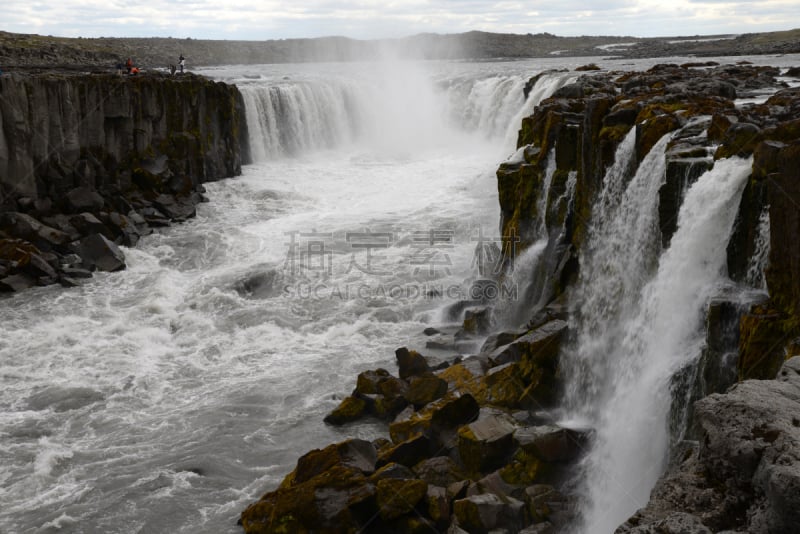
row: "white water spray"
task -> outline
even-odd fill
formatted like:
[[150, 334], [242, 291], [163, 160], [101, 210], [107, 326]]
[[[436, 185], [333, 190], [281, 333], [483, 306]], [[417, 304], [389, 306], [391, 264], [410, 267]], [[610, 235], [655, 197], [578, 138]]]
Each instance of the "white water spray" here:
[[755, 244], [755, 249], [754, 253], [750, 259], [746, 275], [746, 283], [751, 287], [766, 291], [767, 287], [765, 275], [765, 271], [768, 264], [770, 249], [770, 223], [769, 206], [766, 206], [760, 216], [757, 234]]
[[[607, 326], [609, 330], [594, 330], [595, 341], [584, 330], [579, 353], [592, 380], [599, 386], [584, 398], [594, 406], [588, 410], [597, 433], [595, 445], [583, 464], [588, 508], [583, 518], [582, 531], [588, 533], [609, 533], [649, 500], [649, 493], [665, 466], [669, 448], [668, 415], [671, 403], [670, 380], [674, 374], [698, 356], [703, 340], [703, 310], [708, 300], [726, 277], [726, 249], [743, 189], [750, 172], [750, 161], [732, 159], [719, 161], [691, 187], [680, 210], [678, 228], [653, 277], [637, 293], [636, 299], [624, 301], [629, 310], [617, 310], [618, 319]], [[603, 309], [583, 309], [583, 316], [604, 313]], [[652, 174], [649, 179], [658, 182], [660, 177]]]
[[590, 227], [580, 258], [581, 274], [573, 304], [576, 309], [574, 328], [578, 331], [577, 349], [567, 351], [571, 355], [564, 364], [570, 368], [565, 403], [567, 408], [581, 418], [592, 417], [609, 386], [605, 373], [611, 369], [600, 367], [592, 368], [597, 358], [610, 354], [619, 343], [621, 334], [619, 327], [635, 310], [643, 285], [652, 273], [660, 246], [656, 217], [658, 191], [664, 179], [665, 165], [664, 151], [671, 137], [667, 134], [655, 145], [639, 165], [633, 178], [629, 180], [631, 167], [635, 159], [635, 131], [631, 130], [618, 147], [614, 163], [606, 172], [601, 193], [591, 216]]

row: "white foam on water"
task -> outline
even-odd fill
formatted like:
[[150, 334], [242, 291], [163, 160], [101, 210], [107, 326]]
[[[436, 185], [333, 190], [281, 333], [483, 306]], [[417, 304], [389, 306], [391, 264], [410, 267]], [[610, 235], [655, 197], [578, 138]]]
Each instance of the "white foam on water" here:
[[[494, 234], [499, 216], [494, 173], [499, 160], [514, 149], [502, 140], [510, 119], [525, 102], [520, 87], [535, 70], [520, 67], [517, 73], [492, 73], [489, 66], [471, 67], [455, 76], [440, 66], [266, 66], [259, 77], [241, 78], [255, 159], [237, 179], [206, 184], [211, 203], [199, 205], [197, 218], [143, 238], [135, 249], [125, 249], [128, 267], [123, 273], [99, 274], [77, 289], [40, 288], [6, 299], [0, 313], [0, 372], [5, 386], [0, 391], [0, 531], [16, 532], [70, 530], [113, 532], [123, 524], [127, 530], [154, 532], [239, 532], [235, 519], [246, 504], [280, 481], [304, 451], [350, 437], [374, 438], [382, 429], [370, 421], [340, 429], [322, 425], [322, 419], [351, 388], [358, 373], [371, 367], [393, 368], [396, 347], [425, 343], [421, 331], [446, 300], [377, 290], [423, 284], [462, 287], [474, 276], [472, 235], [480, 228]], [[334, 267], [328, 276], [315, 271], [289, 272], [289, 244], [292, 233], [329, 233], [324, 241]], [[353, 257], [346, 235], [371, 231], [393, 234], [389, 247], [372, 250], [382, 275], [347, 268]], [[436, 229], [453, 230], [453, 241], [438, 251], [442, 262], [430, 276], [427, 264], [410, 261], [426, 241], [417, 239]], [[473, 87], [472, 112], [457, 123], [452, 117], [455, 85]], [[323, 283], [329, 291], [320, 297], [292, 293], [304, 283]], [[333, 292], [349, 286], [368, 288], [372, 293], [336, 297]], [[502, 117], [488, 136], [477, 130], [498, 113]], [[363, 267], [365, 251], [354, 256]]]
[[[586, 331], [578, 351], [583, 358], [584, 380], [594, 384], [591, 389], [583, 392], [583, 413], [588, 414], [596, 433], [595, 444], [584, 462], [587, 509], [583, 516], [583, 532], [612, 532], [635, 511], [647, 503], [650, 490], [665, 467], [669, 449], [668, 416], [671, 404], [670, 381], [675, 373], [699, 356], [703, 341], [704, 310], [708, 301], [727, 280], [726, 251], [743, 188], [750, 173], [751, 161], [737, 158], [719, 161], [689, 189], [679, 214], [678, 227], [669, 247], [661, 257], [654, 272], [648, 272], [645, 263], [637, 263], [639, 272], [628, 273], [646, 282], [624, 304], [631, 308], [609, 314], [604, 306], [581, 310], [584, 319], [598, 313], [604, 315], [602, 320], [594, 320], [592, 324], [604, 324], [605, 329], [593, 330], [595, 340]], [[629, 228], [626, 234], [628, 246], [636, 244]], [[637, 210], [633, 204], [621, 204], [621, 210]], [[625, 251], [623, 246], [618, 253], [637, 254], [638, 248]], [[650, 180], [658, 182], [659, 176], [650, 176]], [[581, 396], [581, 392], [573, 391], [574, 398]], [[626, 299], [624, 290], [617, 298]], [[635, 185], [635, 177], [627, 189]]]

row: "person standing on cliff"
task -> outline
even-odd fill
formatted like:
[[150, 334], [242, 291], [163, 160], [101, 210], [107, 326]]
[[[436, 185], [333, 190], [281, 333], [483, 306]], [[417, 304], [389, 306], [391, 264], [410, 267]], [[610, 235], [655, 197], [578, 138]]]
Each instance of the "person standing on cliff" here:
[[185, 57], [181, 54], [180, 53], [179, 61], [180, 73], [182, 74], [184, 73], [185, 61]]
[[133, 62], [131, 58], [129, 57], [126, 62], [126, 66], [128, 74], [131, 74], [131, 72], [133, 68]]

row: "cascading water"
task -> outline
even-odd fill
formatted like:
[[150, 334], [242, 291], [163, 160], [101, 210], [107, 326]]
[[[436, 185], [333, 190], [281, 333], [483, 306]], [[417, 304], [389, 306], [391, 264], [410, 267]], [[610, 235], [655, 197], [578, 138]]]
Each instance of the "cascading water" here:
[[505, 148], [515, 143], [521, 117], [530, 114], [538, 103], [560, 87], [575, 79], [575, 75], [561, 72], [549, 72], [542, 75], [525, 99], [521, 96], [527, 79], [519, 74], [484, 77], [462, 76], [437, 82], [414, 65], [400, 62], [376, 69], [364, 69], [353, 76], [308, 74], [297, 80], [266, 80], [236, 79], [245, 100], [254, 161], [355, 144], [371, 144], [384, 151], [394, 148], [415, 149], [441, 145], [444, 140], [463, 132], [475, 133], [495, 143], [502, 137]]
[[[654, 225], [655, 199], [663, 174], [663, 151], [667, 138], [663, 139], [652, 149], [620, 196], [620, 183], [612, 167], [607, 176], [607, 198], [620, 197], [618, 208], [613, 208], [613, 202], [601, 202], [593, 215], [594, 235], [603, 235], [584, 259], [577, 346], [569, 369], [574, 373], [568, 399], [576, 417], [596, 429], [595, 443], [582, 465], [583, 486], [587, 507], [583, 515], [581, 531], [589, 533], [611, 532], [649, 499], [649, 493], [666, 464], [669, 442], [667, 418], [671, 403], [670, 381], [675, 373], [698, 357], [703, 341], [703, 309], [726, 277], [726, 249], [743, 189], [750, 172], [750, 162], [740, 159], [720, 160], [689, 189], [679, 214], [678, 229], [665, 253], [658, 259], [658, 232]], [[623, 145], [616, 155], [619, 162], [626, 149]]]
[[510, 302], [510, 306], [500, 310], [501, 314], [500, 322], [510, 327], [517, 327], [528, 319], [531, 313], [531, 308], [535, 308], [534, 302], [538, 302], [544, 280], [540, 268], [550, 241], [550, 235], [546, 225], [548, 201], [556, 168], [555, 147], [548, 154], [544, 177], [537, 201], [537, 217], [534, 230], [535, 242], [522, 252], [520, 256], [515, 259], [513, 269], [510, 274], [512, 284], [519, 288], [520, 300]]
[[755, 244], [755, 250], [749, 262], [746, 274], [746, 283], [753, 288], [766, 291], [767, 289], [765, 274], [765, 270], [768, 264], [770, 248], [770, 225], [769, 206], [766, 206], [760, 216], [757, 234]]
[[287, 82], [268, 87], [257, 85], [244, 85], [241, 89], [243, 95], [251, 138], [251, 150], [256, 161], [263, 161], [269, 158], [284, 155], [298, 154], [304, 150], [330, 148], [354, 142], [365, 121], [356, 104], [361, 98], [359, 87], [351, 82], [295, 83]]
[[[219, 68], [207, 73], [242, 85], [255, 160], [238, 179], [206, 184], [212, 202], [198, 206], [198, 218], [144, 238], [136, 249], [125, 249], [128, 267], [123, 273], [99, 274], [77, 289], [38, 288], [3, 301], [0, 313], [0, 532], [241, 532], [235, 521], [245, 505], [280, 481], [304, 451], [354, 436], [370, 439], [383, 429], [366, 422], [339, 431], [321, 423], [363, 369], [392, 366], [395, 348], [413, 344], [443, 302], [405, 291], [429, 282], [439, 287], [459, 287], [472, 275], [473, 242], [468, 231], [481, 226], [490, 234], [498, 219], [494, 173], [498, 161], [514, 149], [504, 143], [505, 124], [487, 138], [470, 117], [490, 116], [489, 109], [511, 119], [523, 103], [522, 84], [536, 70], [529, 64], [437, 65], [460, 71], [451, 78], [465, 85], [494, 78], [514, 78], [514, 83], [497, 84], [517, 93], [474, 91], [473, 110], [464, 124], [451, 121], [451, 93], [424, 69], [393, 65], [291, 65]], [[373, 250], [349, 249], [353, 238], [371, 238]]]

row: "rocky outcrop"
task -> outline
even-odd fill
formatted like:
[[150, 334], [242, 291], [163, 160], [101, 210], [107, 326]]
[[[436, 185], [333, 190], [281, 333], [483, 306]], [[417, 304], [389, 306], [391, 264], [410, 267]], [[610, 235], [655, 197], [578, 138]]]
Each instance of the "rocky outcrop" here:
[[[511, 247], [524, 248], [536, 239], [543, 218], [551, 235], [547, 251], [556, 260], [542, 264], [536, 278], [548, 280], [539, 303], [556, 300], [578, 276], [580, 267], [578, 258], [605, 170], [611, 164], [617, 144], [634, 127], [636, 134], [634, 165], [641, 161], [658, 139], [671, 131], [673, 136], [665, 154], [667, 174], [659, 195], [659, 224], [663, 245], [668, 247], [686, 189], [718, 159], [734, 155], [754, 157], [753, 172], [742, 199], [736, 226], [728, 251], [728, 268], [733, 280], [744, 283], [749, 263], [756, 253], [759, 219], [766, 209], [776, 226], [771, 227], [769, 266], [765, 274], [771, 299], [743, 315], [741, 322], [739, 378], [774, 377], [793, 338], [800, 335], [800, 316], [796, 310], [800, 301], [796, 279], [800, 279], [798, 248], [788, 245], [800, 231], [795, 207], [800, 201], [798, 173], [800, 89], [780, 89], [777, 68], [722, 64], [704, 71], [675, 65], [658, 65], [643, 73], [604, 73], [582, 78], [575, 84], [563, 88], [539, 105], [532, 116], [523, 119], [518, 141], [524, 160], [501, 165], [497, 173], [503, 235], [510, 238], [502, 244], [509, 257]], [[735, 106], [733, 99], [767, 87], [779, 90], [762, 105]], [[563, 207], [563, 184], [573, 172], [575, 177], [573, 204]], [[548, 172], [553, 172], [549, 191], [544, 190]], [[554, 173], [548, 166], [555, 162]]]
[[[546, 241], [536, 294], [524, 295], [531, 315], [523, 329], [491, 333], [496, 316], [492, 301], [461, 301], [447, 309], [448, 320], [463, 321], [461, 329], [425, 329], [431, 347], [456, 348], [469, 354], [436, 365], [414, 350], [397, 350], [399, 378], [383, 368], [360, 374], [354, 391], [325, 420], [340, 425], [368, 416], [387, 421], [390, 439], [375, 440], [375, 468], [344, 472], [340, 462], [330, 464], [314, 485], [300, 488], [290, 474], [278, 490], [267, 493], [241, 515], [246, 532], [325, 531], [333, 524], [328, 512], [336, 512], [338, 531], [563, 532], [575, 514], [576, 498], [565, 481], [592, 442], [593, 430], [558, 426], [546, 412], [558, 404], [562, 391], [561, 353], [570, 334], [568, 292], [579, 275], [592, 211], [621, 141], [628, 138], [632, 173], [663, 137], [665, 179], [659, 193], [658, 230], [662, 246], [669, 246], [686, 189], [718, 160], [734, 155], [753, 156], [753, 171], [741, 201], [734, 233], [727, 251], [730, 277], [744, 285], [759, 250], [760, 219], [769, 210], [769, 267], [764, 275], [769, 293], [741, 299], [738, 291], [718, 296], [708, 306], [706, 343], [698, 369], [685, 369], [681, 378], [695, 387], [682, 393], [699, 400], [689, 418], [700, 444], [689, 447], [654, 490], [652, 503], [620, 528], [620, 532], [712, 532], [726, 529], [753, 532], [788, 532], [796, 523], [798, 435], [795, 414], [800, 400], [800, 358], [783, 361], [800, 351], [798, 232], [799, 176], [797, 115], [800, 98], [796, 89], [781, 89], [763, 105], [735, 105], [734, 99], [768, 87], [779, 89], [777, 68], [706, 65], [700, 71], [689, 65], [658, 65], [647, 72], [596, 73], [558, 90], [521, 123], [516, 157], [500, 166], [497, 174], [506, 259], [538, 240]], [[466, 341], [488, 334], [480, 349], [464, 351]], [[389, 486], [405, 501], [396, 507], [388, 496]], [[308, 509], [307, 518], [284, 528]], [[327, 487], [341, 479], [335, 493]], [[381, 482], [380, 476], [404, 481]]]
[[73, 285], [88, 272], [96, 269], [110, 271], [124, 268], [124, 258], [117, 245], [131, 246], [152, 228], [193, 217], [196, 204], [204, 199], [202, 183], [240, 174], [243, 159], [248, 158], [242, 98], [235, 87], [190, 75], [178, 77], [156, 76], [76, 75], [51, 73], [38, 75], [2, 75], [0, 83], [0, 288], [14, 290], [61, 281], [64, 285]]
[[[794, 357], [784, 363], [775, 380], [747, 380], [736, 385], [727, 394], [713, 394], [697, 402], [695, 412], [703, 433], [702, 440], [688, 449], [680, 465], [660, 480], [652, 494], [650, 503], [618, 529], [617, 533], [686, 532], [694, 533], [729, 531], [755, 533], [782, 533], [795, 531], [800, 517], [800, 381], [800, 357]], [[682, 530], [664, 530], [658, 526], [667, 521], [673, 521], [679, 512], [687, 526]]]
[[[352, 450], [355, 439], [307, 454], [276, 491], [269, 492], [243, 512], [241, 522], [246, 532], [487, 532], [502, 528], [513, 533], [534, 525], [542, 531], [566, 524], [572, 511], [569, 499], [552, 486], [568, 467], [581, 457], [592, 436], [587, 430], [560, 428], [540, 410], [539, 401], [551, 401], [555, 389], [558, 349], [566, 332], [567, 324], [555, 319], [522, 336], [502, 337], [509, 342], [479, 356], [437, 367], [417, 352], [403, 348], [396, 350], [399, 378], [382, 369], [360, 373], [355, 390], [325, 420], [331, 424], [344, 424], [369, 416], [390, 421], [388, 428], [391, 441], [380, 439], [368, 446], [359, 441], [358, 471], [353, 470]], [[313, 472], [308, 472], [307, 465], [317, 466]]]

